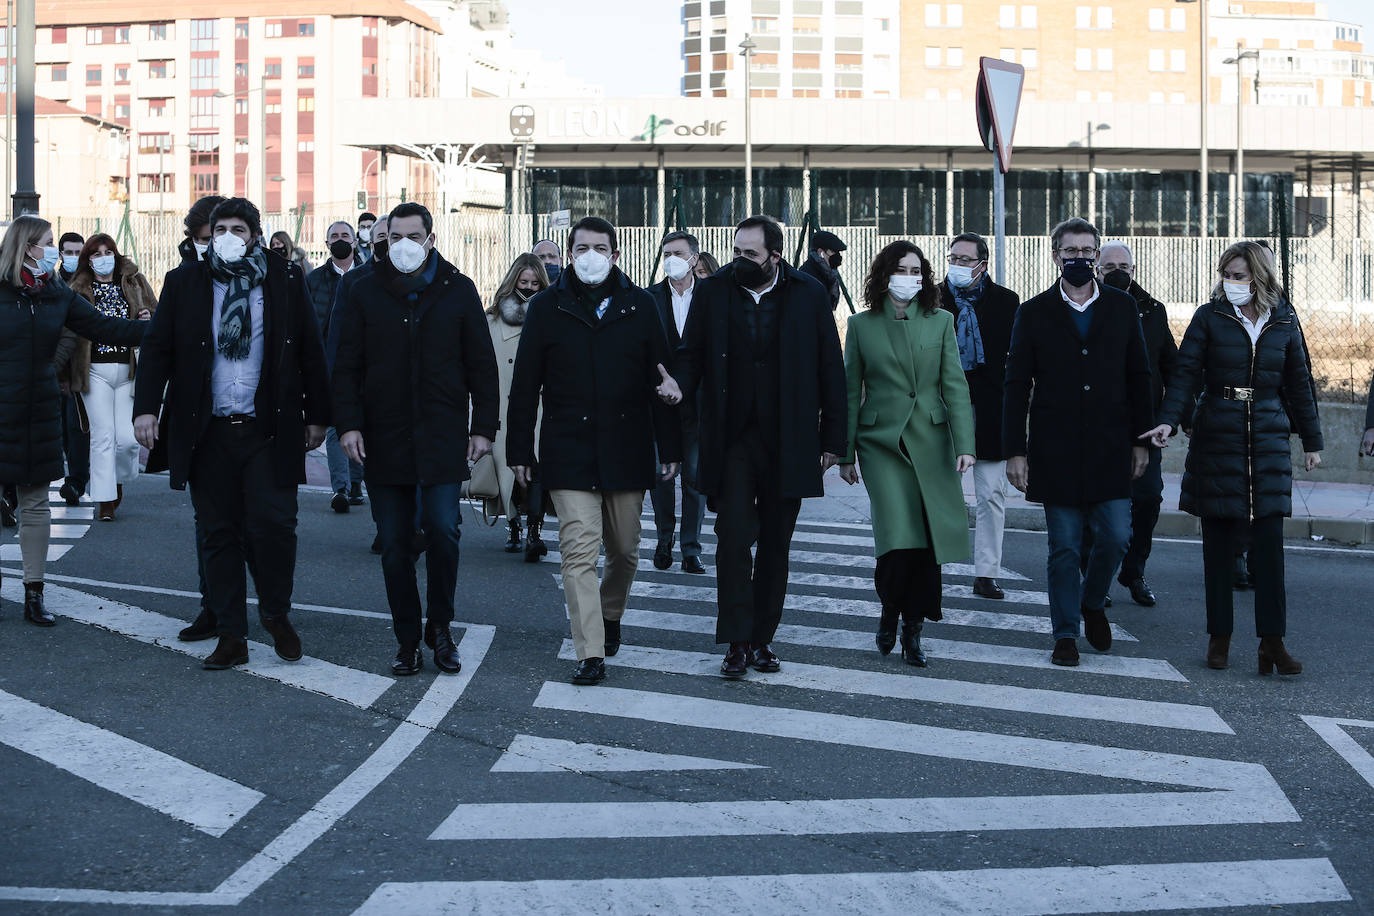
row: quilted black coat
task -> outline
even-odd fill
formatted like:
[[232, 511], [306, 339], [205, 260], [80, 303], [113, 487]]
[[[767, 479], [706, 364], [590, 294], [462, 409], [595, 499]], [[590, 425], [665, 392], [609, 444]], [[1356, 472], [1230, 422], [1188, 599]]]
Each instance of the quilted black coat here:
[[[1292, 466], [1289, 436], [1291, 411], [1305, 451], [1316, 452], [1324, 447], [1302, 336], [1287, 302], [1273, 307], [1255, 347], [1230, 303], [1216, 300], [1198, 308], [1184, 337], [1160, 416], [1160, 423], [1177, 427], [1187, 408], [1199, 396], [1182, 484], [1180, 509], [1200, 517], [1241, 519], [1291, 515]], [[1235, 388], [1253, 388], [1253, 400], [1235, 399]]]

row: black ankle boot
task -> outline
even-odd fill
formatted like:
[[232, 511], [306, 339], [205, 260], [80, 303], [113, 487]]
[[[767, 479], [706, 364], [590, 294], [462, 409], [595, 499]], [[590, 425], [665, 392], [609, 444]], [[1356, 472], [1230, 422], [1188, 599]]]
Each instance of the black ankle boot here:
[[921, 667], [927, 667], [927, 659], [921, 647], [920, 638], [922, 627], [920, 623], [914, 624], [904, 623], [901, 632], [901, 653], [904, 660], [910, 665]]
[[899, 617], [899, 610], [883, 605], [875, 641], [878, 649], [882, 655], [886, 656], [893, 650], [897, 641], [897, 632]]
[[525, 563], [536, 563], [549, 552], [541, 536], [542, 519], [532, 519], [528, 525], [525, 546]]
[[509, 536], [504, 548], [505, 552], [510, 553], [519, 553], [523, 548], [521, 524], [518, 518], [513, 518], [509, 520]]
[[43, 627], [50, 627], [55, 625], [57, 619], [45, 609], [43, 591], [44, 584], [42, 582], [30, 583], [25, 582], [24, 587], [25, 592], [24, 613], [24, 619], [32, 624]]

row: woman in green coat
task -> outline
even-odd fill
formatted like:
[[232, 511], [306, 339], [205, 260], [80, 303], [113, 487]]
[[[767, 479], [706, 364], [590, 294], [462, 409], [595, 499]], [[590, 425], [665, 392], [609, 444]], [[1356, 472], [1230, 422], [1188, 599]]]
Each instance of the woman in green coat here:
[[941, 620], [941, 564], [969, 559], [968, 523], [959, 476], [975, 464], [972, 405], [959, 357], [952, 314], [940, 309], [929, 263], [918, 247], [905, 240], [891, 243], [878, 254], [868, 274], [864, 294], [868, 310], [849, 318], [845, 349], [849, 411], [849, 453], [841, 465], [841, 477], [852, 485], [860, 479], [855, 467], [856, 452], [870, 498], [876, 554], [875, 586], [883, 608], [875, 643], [885, 656], [897, 643], [897, 618], [902, 618], [902, 655], [909, 664], [925, 667], [927, 660], [919, 645], [923, 620]]

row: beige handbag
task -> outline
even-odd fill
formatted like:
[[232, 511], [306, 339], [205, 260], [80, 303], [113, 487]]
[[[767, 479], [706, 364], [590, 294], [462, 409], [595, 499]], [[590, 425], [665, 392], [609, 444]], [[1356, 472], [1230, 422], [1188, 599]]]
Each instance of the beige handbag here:
[[496, 465], [494, 456], [490, 452], [480, 458], [471, 468], [469, 480], [464, 483], [462, 494], [465, 498], [483, 500], [491, 500], [499, 498], [500, 492]]

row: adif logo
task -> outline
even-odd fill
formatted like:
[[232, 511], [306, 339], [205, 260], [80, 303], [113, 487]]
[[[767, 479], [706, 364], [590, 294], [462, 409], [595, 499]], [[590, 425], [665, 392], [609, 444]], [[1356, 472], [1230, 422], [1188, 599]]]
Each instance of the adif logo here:
[[651, 114], [645, 124], [641, 134], [632, 138], [635, 141], [646, 141], [651, 143], [657, 140], [660, 131], [675, 124], [671, 119], [660, 119], [657, 115]]
[[641, 134], [632, 138], [634, 141], [655, 142], [663, 132], [669, 128], [674, 136], [687, 138], [694, 137], [713, 137], [723, 135], [727, 124], [726, 120], [714, 121], [707, 120], [697, 125], [677, 124], [670, 119], [663, 119], [651, 114], [646, 122]]

